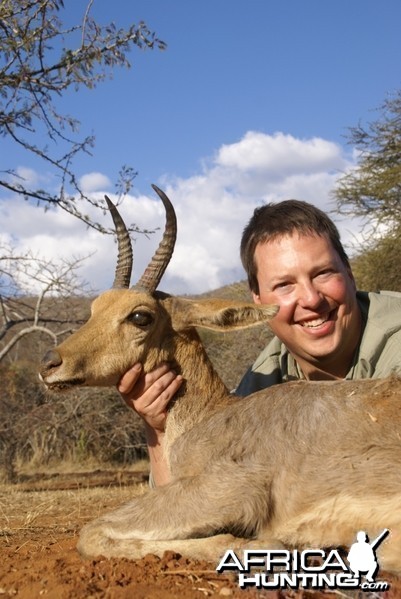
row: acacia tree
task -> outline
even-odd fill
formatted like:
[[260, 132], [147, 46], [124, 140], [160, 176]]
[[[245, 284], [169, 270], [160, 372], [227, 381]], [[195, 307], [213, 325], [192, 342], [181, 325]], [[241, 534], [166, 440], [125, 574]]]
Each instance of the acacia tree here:
[[334, 193], [337, 203], [337, 211], [344, 215], [362, 217], [365, 223], [363, 248], [359, 248], [358, 254], [353, 263], [353, 269], [359, 287], [365, 289], [387, 289], [401, 291], [401, 272], [399, 266], [399, 258], [401, 251], [401, 91], [399, 91], [384, 102], [380, 109], [380, 117], [365, 127], [361, 125], [350, 129], [349, 140], [359, 154], [357, 167], [346, 174], [340, 179]]
[[[118, 66], [130, 67], [128, 55], [133, 46], [139, 49], [164, 49], [165, 45], [142, 21], [125, 29], [117, 29], [113, 23], [101, 27], [90, 15], [94, 0], [84, 4], [81, 22], [74, 25], [67, 25], [63, 22], [62, 13], [65, 9], [63, 0], [0, 0], [0, 136], [13, 140], [20, 148], [44, 161], [60, 179], [60, 188], [56, 194], [32, 186], [12, 168], [0, 171], [0, 187], [22, 195], [27, 199], [33, 199], [45, 207], [55, 205], [103, 232], [101, 225], [91, 220], [77, 205], [85, 205], [81, 200], [98, 206], [97, 202], [84, 194], [74, 173], [74, 160], [83, 152], [89, 152], [94, 142], [93, 135], [80, 139], [76, 137], [79, 123], [74, 117], [61, 113], [57, 107], [57, 99], [69, 90], [77, 90], [82, 87], [93, 88]], [[122, 166], [116, 192], [123, 194], [129, 190], [136, 173], [131, 167]], [[48, 140], [41, 145], [39, 138]]]
[[354, 146], [358, 153], [358, 162], [357, 167], [346, 174], [340, 179], [334, 193], [337, 203], [338, 212], [345, 215], [362, 217], [377, 233], [377, 223], [383, 224], [386, 233], [398, 229], [401, 223], [401, 90], [386, 100], [380, 108], [380, 117], [364, 127], [360, 124], [349, 129], [348, 142]]

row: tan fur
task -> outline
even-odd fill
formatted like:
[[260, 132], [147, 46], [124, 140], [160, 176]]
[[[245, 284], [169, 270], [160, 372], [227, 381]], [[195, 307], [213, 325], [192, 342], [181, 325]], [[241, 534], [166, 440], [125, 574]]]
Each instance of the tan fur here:
[[[195, 301], [130, 290], [109, 290], [94, 301], [91, 320], [44, 359], [41, 376], [49, 388], [60, 389], [74, 384], [114, 385], [133, 362], [142, 361], [146, 371], [168, 359], [187, 381], [169, 410], [166, 428], [166, 451], [170, 466], [172, 482], [164, 487], [151, 489], [142, 496], [86, 525], [81, 532], [79, 550], [85, 556], [103, 555], [136, 558], [151, 552], [161, 555], [168, 548], [193, 557], [218, 560], [226, 549], [289, 547], [324, 547], [350, 544], [359, 530], [364, 530], [372, 538], [384, 528], [390, 528], [390, 535], [378, 551], [381, 566], [401, 573], [401, 381], [396, 378], [382, 381], [296, 382], [270, 388], [243, 399], [231, 396], [213, 369], [193, 326], [202, 326], [226, 331], [251, 325], [274, 316], [275, 308], [220, 300]], [[144, 328], [134, 323], [131, 316], [138, 311], [151, 315], [152, 322]]]

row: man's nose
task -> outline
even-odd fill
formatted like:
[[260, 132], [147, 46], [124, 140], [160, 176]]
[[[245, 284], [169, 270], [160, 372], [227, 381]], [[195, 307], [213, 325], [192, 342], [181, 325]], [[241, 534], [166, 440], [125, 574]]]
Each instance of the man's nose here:
[[313, 309], [317, 308], [320, 304], [322, 300], [322, 296], [318, 289], [317, 289], [310, 280], [301, 285], [299, 296], [298, 299], [298, 303], [304, 308]]

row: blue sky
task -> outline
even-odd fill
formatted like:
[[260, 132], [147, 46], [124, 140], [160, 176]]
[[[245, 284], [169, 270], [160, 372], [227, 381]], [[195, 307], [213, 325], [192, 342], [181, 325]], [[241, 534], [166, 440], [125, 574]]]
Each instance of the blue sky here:
[[[92, 157], [81, 158], [75, 169], [95, 194], [111, 193], [121, 164], [129, 164], [139, 171], [134, 192], [123, 204], [122, 211], [127, 220], [149, 228], [162, 225], [163, 215], [149, 184], [154, 182], [166, 188], [177, 208], [180, 232], [176, 253], [165, 278], [169, 292], [198, 292], [243, 278], [237, 251], [240, 233], [258, 204], [297, 196], [329, 210], [331, 191], [339, 174], [355, 165], [353, 149], [346, 144], [346, 128], [377, 118], [376, 110], [388, 95], [400, 88], [401, 10], [400, 0], [195, 0], [112, 0], [95, 0], [91, 14], [102, 22], [114, 21], [121, 26], [143, 19], [167, 45], [167, 51], [133, 51], [131, 70], [117, 70], [112, 80], [102, 83], [94, 91], [82, 90], [63, 99], [63, 107], [81, 121], [81, 135], [95, 132], [96, 142]], [[65, 221], [67, 215], [47, 215], [3, 194], [0, 198], [0, 235], [22, 247], [51, 253], [56, 258], [80, 247], [83, 254], [95, 251], [82, 275], [100, 290], [111, 283], [104, 264], [109, 255], [112, 270], [113, 247], [94, 233], [84, 233], [79, 223]], [[51, 174], [4, 141], [3, 167], [30, 169], [30, 175], [52, 186]], [[142, 267], [157, 240], [137, 239], [138, 264]], [[68, 19], [78, 19], [85, 3], [65, 3]], [[356, 232], [356, 225], [338, 222], [345, 241]]]

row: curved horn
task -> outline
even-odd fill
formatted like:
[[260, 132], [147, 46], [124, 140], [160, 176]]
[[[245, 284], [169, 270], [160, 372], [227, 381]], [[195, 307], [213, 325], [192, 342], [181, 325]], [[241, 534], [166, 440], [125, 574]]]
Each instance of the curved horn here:
[[156, 290], [161, 279], [169, 263], [172, 256], [175, 244], [177, 232], [177, 224], [175, 212], [173, 206], [165, 193], [155, 185], [152, 184], [152, 187], [159, 196], [164, 205], [166, 213], [166, 224], [162, 239], [151, 261], [145, 270], [142, 276], [134, 288], [147, 291], [152, 293]]
[[112, 288], [128, 288], [130, 284], [133, 260], [132, 247], [130, 237], [124, 222], [116, 207], [105, 194], [105, 198], [114, 223], [117, 237], [118, 249], [118, 257], [114, 280]]

